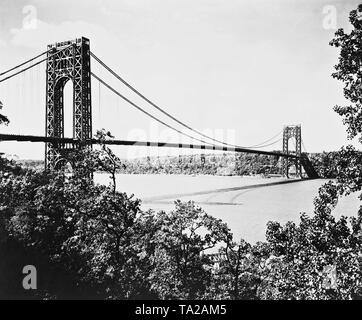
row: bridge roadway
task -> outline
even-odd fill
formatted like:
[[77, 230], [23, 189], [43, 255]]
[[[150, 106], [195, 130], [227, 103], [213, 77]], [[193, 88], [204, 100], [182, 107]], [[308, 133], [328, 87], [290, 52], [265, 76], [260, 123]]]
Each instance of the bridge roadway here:
[[236, 148], [213, 145], [187, 144], [173, 143], [159, 142], [143, 141], [121, 140], [109, 140], [101, 141], [97, 139], [83, 140], [81, 141], [76, 139], [70, 138], [65, 138], [49, 137], [28, 135], [0, 134], [0, 141], [34, 142], [53, 143], [67, 143], [78, 144], [85, 143], [89, 142], [93, 144], [119, 145], [128, 146], [155, 147], [178, 148], [198, 149], [203, 150], [212, 150], [233, 152], [242, 153], [263, 154], [261, 155], [279, 156], [287, 158], [292, 158], [296, 159], [298, 157], [294, 154], [285, 154], [281, 152], [273, 151], [267, 151], [257, 150], [245, 148]]

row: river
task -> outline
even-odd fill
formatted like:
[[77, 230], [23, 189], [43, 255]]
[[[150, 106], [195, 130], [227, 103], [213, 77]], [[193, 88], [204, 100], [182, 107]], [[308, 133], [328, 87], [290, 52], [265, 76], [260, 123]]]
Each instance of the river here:
[[[168, 175], [141, 175], [119, 174], [117, 178], [117, 190], [131, 194], [142, 200], [142, 209], [164, 210], [169, 211], [174, 209], [174, 200], [179, 199], [184, 201], [192, 200], [205, 210], [208, 214], [221, 219], [229, 225], [236, 239], [242, 238], [252, 243], [265, 240], [266, 225], [268, 221], [277, 221], [283, 223], [290, 221], [298, 222], [300, 212], [313, 213], [313, 201], [318, 192], [319, 187], [329, 180], [322, 179], [297, 181], [279, 178], [242, 177], [236, 176], [206, 176]], [[340, 200], [334, 212], [335, 217], [356, 215], [360, 202], [357, 195], [353, 194]], [[94, 177], [96, 182], [106, 184], [110, 181], [107, 174], [98, 174]]]

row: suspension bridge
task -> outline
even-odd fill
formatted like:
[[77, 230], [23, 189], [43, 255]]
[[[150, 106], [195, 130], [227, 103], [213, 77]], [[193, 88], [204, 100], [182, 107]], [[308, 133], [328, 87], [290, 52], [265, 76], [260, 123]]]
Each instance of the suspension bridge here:
[[[248, 147], [231, 144], [203, 133], [175, 117], [148, 98], [118, 74], [90, 50], [90, 40], [83, 37], [74, 40], [59, 42], [49, 45], [47, 50], [5, 71], [0, 73], [0, 86], [15, 77], [25, 73], [29, 70], [42, 64], [46, 64], [46, 98], [45, 107], [46, 111], [45, 130], [45, 136], [25, 134], [0, 134], [0, 141], [36, 142], [45, 143], [45, 168], [50, 169], [56, 169], [66, 160], [68, 151], [82, 147], [89, 148], [100, 143], [112, 145], [151, 147], [166, 148], [179, 148], [249, 153], [281, 157], [283, 174], [288, 177], [290, 165], [294, 165], [297, 176], [303, 177], [303, 169], [307, 178], [317, 178], [318, 176], [311, 163], [306, 152], [302, 152], [303, 143], [300, 125], [289, 125], [276, 135], [258, 144]], [[192, 143], [172, 143], [155, 141], [107, 140], [101, 142], [92, 136], [92, 100], [91, 79], [93, 79], [131, 107], [161, 125], [194, 142]], [[118, 83], [130, 90], [156, 111], [166, 117], [167, 121], [161, 119], [127, 97], [91, 70], [91, 60], [96, 63], [112, 76]], [[69, 137], [64, 137], [64, 87], [70, 79], [73, 84], [73, 136]], [[274, 145], [282, 140], [282, 151], [266, 151], [260, 149]], [[291, 138], [295, 138], [295, 150], [290, 150], [289, 143]], [[283, 137], [278, 139], [279, 135]]]

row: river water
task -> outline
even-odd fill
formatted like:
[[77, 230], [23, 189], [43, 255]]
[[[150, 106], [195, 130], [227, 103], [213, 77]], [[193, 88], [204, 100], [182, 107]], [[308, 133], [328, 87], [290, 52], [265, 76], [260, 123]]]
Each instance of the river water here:
[[[175, 208], [174, 201], [178, 199], [185, 201], [192, 200], [209, 214], [221, 219], [229, 225], [236, 239], [242, 238], [252, 243], [265, 240], [266, 225], [268, 221], [276, 221], [283, 223], [290, 221], [298, 221], [301, 212], [313, 214], [313, 201], [318, 192], [319, 187], [328, 181], [324, 179], [297, 181], [280, 178], [271, 178], [228, 176], [197, 176], [175, 175], [139, 175], [119, 174], [117, 178], [117, 190], [131, 194], [142, 200], [142, 209], [164, 210], [169, 211]], [[340, 200], [334, 212], [335, 217], [356, 215], [360, 202], [356, 193]], [[108, 174], [98, 174], [94, 177], [96, 182], [106, 184], [110, 182]]]

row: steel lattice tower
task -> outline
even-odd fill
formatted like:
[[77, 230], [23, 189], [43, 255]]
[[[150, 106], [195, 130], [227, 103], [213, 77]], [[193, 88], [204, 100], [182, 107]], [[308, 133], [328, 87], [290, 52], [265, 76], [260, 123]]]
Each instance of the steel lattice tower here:
[[[64, 86], [69, 80], [73, 82], [73, 138], [84, 142], [85, 147], [91, 148], [91, 143], [86, 141], [92, 138], [92, 124], [91, 93], [90, 58], [90, 41], [84, 37], [77, 39], [53, 44], [48, 46], [46, 76], [46, 137], [64, 137], [64, 99], [63, 94]], [[47, 143], [45, 154], [45, 167], [48, 169], [54, 169], [58, 167], [60, 163], [66, 159], [66, 155], [68, 151], [74, 149], [74, 145], [67, 145], [60, 143]]]
[[[297, 157], [295, 160], [296, 176], [301, 176], [302, 172], [301, 163], [301, 125], [288, 125], [290, 126], [285, 126], [283, 130], [283, 153], [285, 154], [289, 154], [289, 139], [294, 137], [295, 139], [295, 154]], [[283, 159], [282, 168], [282, 172], [284, 176], [288, 177], [289, 175], [289, 161], [288, 157]]]

